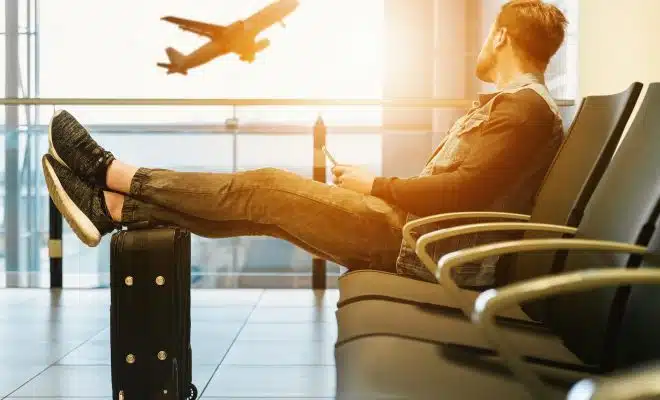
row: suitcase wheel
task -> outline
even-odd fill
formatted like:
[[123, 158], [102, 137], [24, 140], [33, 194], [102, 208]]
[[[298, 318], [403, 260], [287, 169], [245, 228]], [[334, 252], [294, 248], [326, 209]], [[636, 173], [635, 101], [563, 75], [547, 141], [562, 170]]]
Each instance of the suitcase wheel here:
[[189, 389], [189, 395], [187, 398], [187, 400], [196, 400], [198, 395], [198, 390], [195, 385], [191, 383]]

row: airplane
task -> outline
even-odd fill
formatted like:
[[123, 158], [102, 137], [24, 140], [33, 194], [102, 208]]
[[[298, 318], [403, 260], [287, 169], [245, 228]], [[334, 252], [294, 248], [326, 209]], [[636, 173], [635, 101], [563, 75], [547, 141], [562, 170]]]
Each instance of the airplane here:
[[256, 40], [256, 36], [266, 29], [279, 22], [284, 26], [283, 19], [293, 12], [299, 5], [299, 0], [278, 0], [244, 20], [237, 21], [228, 26], [222, 26], [170, 16], [163, 17], [162, 20], [178, 25], [180, 29], [208, 37], [210, 41], [188, 55], [183, 54], [172, 47], [166, 48], [166, 53], [169, 59], [169, 63], [157, 63], [158, 67], [167, 68], [167, 74], [177, 74], [187, 75], [188, 70], [209, 62], [217, 57], [231, 53], [236, 53], [242, 62], [253, 63], [257, 53], [267, 48], [270, 44], [269, 39]]

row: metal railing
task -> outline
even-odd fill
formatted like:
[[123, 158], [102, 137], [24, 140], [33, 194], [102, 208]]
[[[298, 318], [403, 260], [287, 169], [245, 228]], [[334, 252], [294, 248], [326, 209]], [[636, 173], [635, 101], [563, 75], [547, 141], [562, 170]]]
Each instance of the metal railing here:
[[[105, 105], [128, 106], [231, 106], [239, 107], [246, 106], [343, 106], [351, 107], [358, 106], [377, 106], [397, 108], [467, 108], [473, 104], [473, 100], [461, 99], [426, 99], [418, 98], [396, 99], [277, 99], [240, 99], [182, 98], [178, 99], [174, 98], [2, 98], [0, 104], [6, 105], [74, 105], [97, 106]], [[557, 104], [562, 107], [575, 105], [575, 100], [557, 99]]]
[[[385, 108], [408, 109], [444, 109], [448, 108], [467, 109], [473, 105], [473, 101], [464, 99], [331, 99], [234, 99], [188, 98], [184, 99], [162, 98], [0, 98], [0, 104], [7, 106], [137, 106], [229, 106], [234, 108], [252, 106], [324, 107], [331, 106], [353, 107], [366, 106], [377, 106]], [[62, 287], [63, 274], [62, 245], [62, 217], [51, 200], [50, 202], [49, 213], [49, 240], [48, 245], [50, 264], [50, 287]], [[327, 129], [320, 114], [312, 129], [313, 139], [313, 179], [325, 183], [327, 174], [325, 160], [321, 147], [326, 143]], [[312, 264], [312, 286], [316, 289], [326, 288], [326, 261], [313, 257]], [[557, 104], [561, 107], [574, 106], [575, 100], [557, 99]], [[381, 127], [360, 127], [359, 130], [382, 131]], [[244, 129], [244, 127], [230, 126], [226, 123], [224, 128], [230, 130]], [[355, 127], [342, 127], [355, 132]], [[213, 132], [223, 128], [215, 126]], [[177, 131], [184, 127], [176, 126]], [[387, 130], [396, 130], [396, 128], [384, 129]], [[309, 127], [305, 130], [309, 132]]]

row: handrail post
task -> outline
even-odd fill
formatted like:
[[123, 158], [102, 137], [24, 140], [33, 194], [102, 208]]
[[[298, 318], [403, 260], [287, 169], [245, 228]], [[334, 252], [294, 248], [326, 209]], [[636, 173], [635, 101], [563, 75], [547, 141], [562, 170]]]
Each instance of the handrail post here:
[[50, 288], [62, 288], [63, 282], [63, 257], [62, 234], [63, 229], [62, 220], [62, 216], [51, 199], [49, 202], [49, 238], [48, 245], [50, 265]]
[[[313, 128], [313, 179], [319, 182], [326, 183], [326, 163], [324, 154], [322, 148], [326, 142], [327, 129], [320, 114]], [[312, 261], [312, 289], [326, 289], [326, 260], [313, 256]]]

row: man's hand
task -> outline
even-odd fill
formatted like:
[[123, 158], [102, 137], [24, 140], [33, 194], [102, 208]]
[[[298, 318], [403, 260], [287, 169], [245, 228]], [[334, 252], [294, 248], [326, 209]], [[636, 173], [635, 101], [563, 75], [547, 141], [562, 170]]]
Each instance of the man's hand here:
[[376, 176], [363, 168], [352, 166], [339, 165], [332, 168], [332, 172], [334, 176], [333, 182], [339, 187], [367, 195], [371, 193], [372, 187]]

